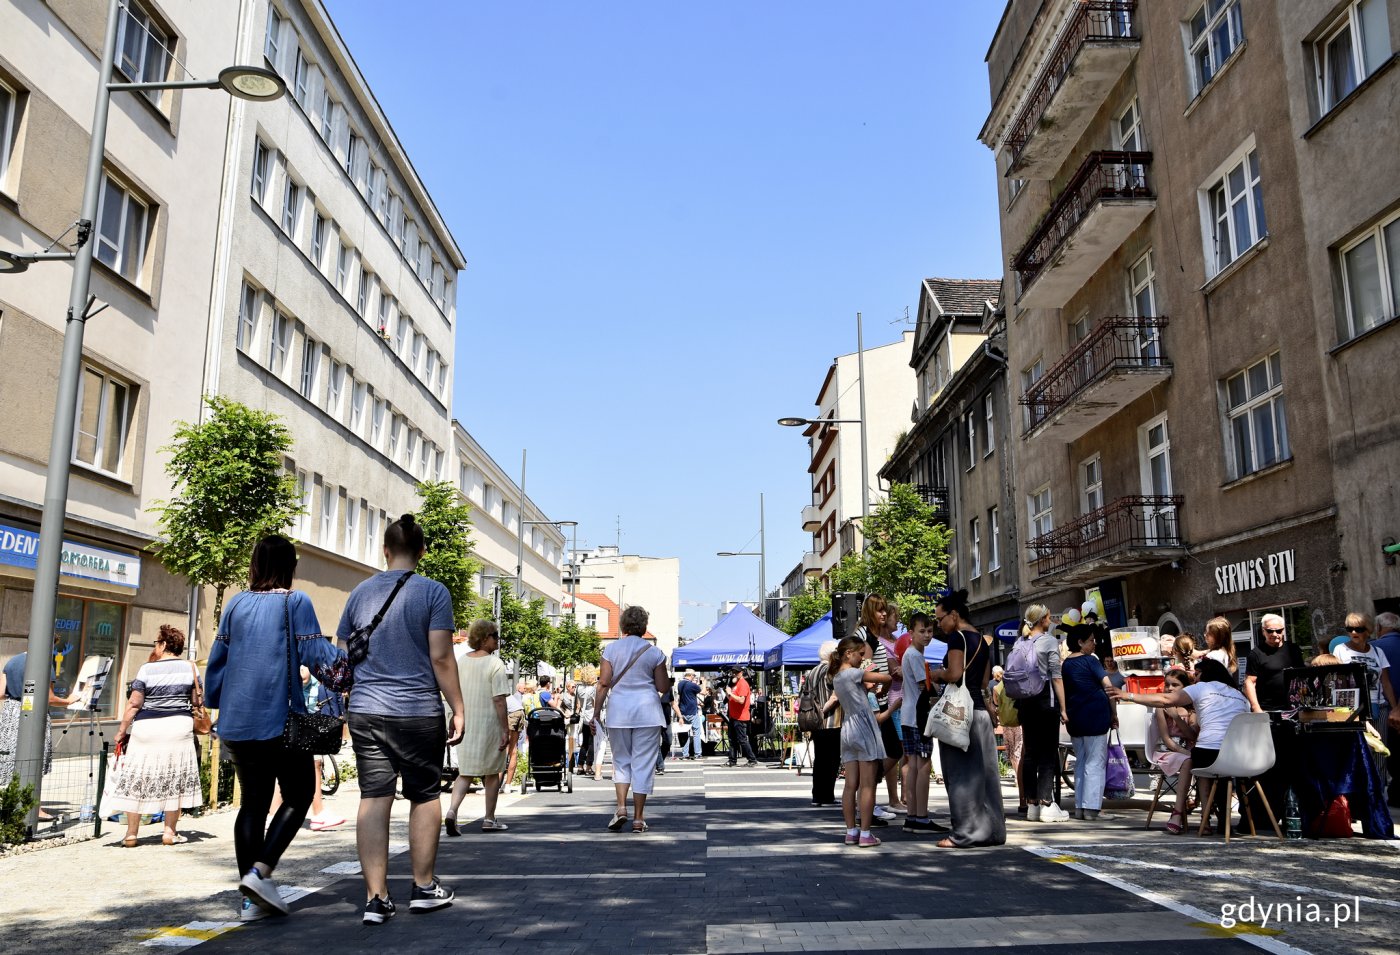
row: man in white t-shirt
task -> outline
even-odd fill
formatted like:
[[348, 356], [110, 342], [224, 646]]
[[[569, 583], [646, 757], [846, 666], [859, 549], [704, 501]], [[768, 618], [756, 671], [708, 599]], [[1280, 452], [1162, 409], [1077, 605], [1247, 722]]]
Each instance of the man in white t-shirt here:
[[503, 792], [508, 789], [510, 782], [514, 779], [520, 748], [518, 744], [522, 737], [525, 717], [523, 701], [526, 688], [526, 681], [522, 679], [516, 683], [515, 692], [506, 698], [508, 725], [510, 736], [508, 743], [509, 757], [507, 770], [501, 781], [500, 787]]

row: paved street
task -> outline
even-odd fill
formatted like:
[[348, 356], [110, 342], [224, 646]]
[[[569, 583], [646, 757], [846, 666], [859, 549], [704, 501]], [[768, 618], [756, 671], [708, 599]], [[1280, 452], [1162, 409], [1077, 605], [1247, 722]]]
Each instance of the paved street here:
[[[998, 946], [1020, 952], [1114, 952], [1150, 939], [1154, 954], [1235, 952], [1394, 953], [1400, 920], [1396, 849], [1367, 839], [1298, 844], [1256, 838], [1232, 843], [1141, 831], [1142, 811], [1128, 807], [1121, 820], [1091, 828], [1073, 822], [1052, 828], [1015, 821], [1007, 848], [953, 852], [890, 828], [878, 850], [846, 848], [837, 812], [808, 805], [809, 778], [773, 768], [732, 769], [712, 759], [703, 766], [678, 762], [658, 784], [650, 834], [607, 833], [611, 786], [580, 778], [573, 793], [509, 797], [498, 814], [512, 831], [444, 840], [438, 871], [459, 893], [452, 909], [413, 917], [405, 909], [386, 927], [361, 925], [362, 888], [354, 870], [353, 827], [299, 836], [277, 876], [296, 891], [292, 917], [237, 926], [228, 812], [190, 823], [188, 846], [162, 848], [154, 826], [139, 850], [122, 850], [114, 838], [0, 858], [7, 909], [7, 952], [117, 952], [198, 946], [201, 953], [256, 951], [427, 951], [720, 953], [770, 951], [956, 951]], [[1349, 910], [1351, 925], [1288, 923], [1221, 928], [1221, 906], [1247, 903], [1318, 903], [1319, 919]], [[391, 864], [391, 886], [401, 903], [408, 898], [407, 859], [398, 855]], [[329, 801], [339, 812], [353, 816], [353, 792]], [[396, 845], [407, 813], [396, 811]]]

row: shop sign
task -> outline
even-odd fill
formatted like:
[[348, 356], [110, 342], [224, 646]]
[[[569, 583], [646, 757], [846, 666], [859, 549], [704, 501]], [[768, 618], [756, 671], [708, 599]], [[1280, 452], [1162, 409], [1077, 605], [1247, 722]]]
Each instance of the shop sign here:
[[1289, 583], [1295, 580], [1295, 554], [1293, 548], [1259, 557], [1218, 565], [1214, 572], [1218, 595], [1226, 595]]
[[[139, 557], [64, 540], [61, 547], [60, 574], [67, 577], [99, 581], [139, 590], [141, 563]], [[36, 568], [39, 537], [35, 532], [0, 524], [0, 564], [32, 570]]]

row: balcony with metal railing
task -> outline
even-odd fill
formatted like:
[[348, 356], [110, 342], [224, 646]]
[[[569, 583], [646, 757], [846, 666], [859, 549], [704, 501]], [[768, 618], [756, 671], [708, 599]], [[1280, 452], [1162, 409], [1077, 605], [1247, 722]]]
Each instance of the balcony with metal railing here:
[[935, 520], [946, 525], [949, 519], [949, 492], [947, 487], [922, 484], [914, 486], [915, 491], [925, 503], [933, 507]]
[[1054, 177], [1140, 49], [1134, 0], [1079, 1], [1037, 76], [1028, 96], [1013, 120], [1006, 144], [1012, 159], [1006, 175], [1011, 178], [1046, 180]]
[[1027, 390], [1019, 402], [1027, 408], [1025, 437], [1046, 433], [1061, 443], [1074, 441], [1171, 376], [1173, 370], [1164, 348], [1161, 331], [1169, 323], [1166, 316], [1107, 317]]
[[1030, 562], [1036, 584], [1080, 585], [1153, 567], [1182, 557], [1185, 553], [1185, 543], [1180, 524], [1181, 495], [1121, 497], [1073, 521], [1029, 541]]
[[1153, 153], [1140, 151], [1097, 151], [1089, 154], [1010, 263], [1018, 275], [1020, 291], [1018, 303], [1022, 308], [1061, 308], [1155, 210], [1156, 198], [1147, 179]]

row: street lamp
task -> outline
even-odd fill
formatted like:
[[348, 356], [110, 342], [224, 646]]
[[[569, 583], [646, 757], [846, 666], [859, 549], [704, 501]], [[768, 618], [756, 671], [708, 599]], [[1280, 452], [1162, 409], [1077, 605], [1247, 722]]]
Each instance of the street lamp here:
[[860, 449], [862, 477], [861, 481], [862, 499], [862, 517], [869, 517], [869, 492], [866, 429], [863, 418], [849, 419], [821, 418], [815, 419], [792, 417], [785, 417], [778, 419], [777, 424], [787, 427], [805, 427], [813, 425], [856, 424], [861, 426], [861, 438]]
[[[274, 72], [259, 67], [235, 66], [224, 70], [213, 81], [110, 82], [114, 67], [121, 0], [109, 0], [104, 42], [78, 226], [78, 244], [71, 257], [74, 264], [56, 399], [35, 573], [16, 762], [22, 785], [33, 785], [34, 802], [26, 824], [32, 829], [36, 822], [42, 787], [41, 757], [47, 718], [47, 696], [52, 670], [52, 641], [79, 385], [94, 245], [90, 238], [97, 217], [111, 92], [124, 90], [137, 91], [191, 88], [221, 88], [240, 98], [267, 100], [283, 95], [286, 86]], [[68, 253], [5, 254], [6, 272], [24, 271], [32, 261], [68, 258]]]
[[574, 538], [576, 542], [576, 529], [579, 522], [570, 520], [552, 521], [545, 520], [541, 521], [529, 521], [521, 520], [521, 526], [519, 536], [516, 574], [519, 581], [523, 570], [523, 545], [524, 525], [537, 525], [574, 528]]
[[725, 551], [717, 552], [718, 557], [736, 557], [755, 556], [759, 558], [759, 590], [757, 604], [759, 608], [759, 617], [766, 620], [766, 536], [763, 492], [760, 492], [760, 550], [756, 552], [741, 552]]

